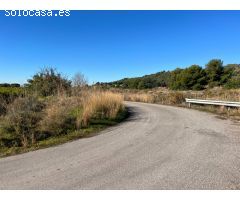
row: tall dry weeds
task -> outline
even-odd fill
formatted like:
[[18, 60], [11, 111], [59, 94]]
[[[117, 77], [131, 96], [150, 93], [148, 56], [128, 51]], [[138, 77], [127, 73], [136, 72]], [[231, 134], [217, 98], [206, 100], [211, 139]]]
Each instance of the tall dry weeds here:
[[72, 97], [61, 96], [57, 97], [54, 97], [54, 99], [49, 100], [48, 104], [47, 102], [47, 107], [44, 112], [44, 116], [40, 124], [41, 131], [44, 131], [49, 133], [53, 135], [58, 135], [63, 133], [67, 131], [67, 130], [75, 125], [74, 116], [70, 114], [72, 113], [74, 109], [76, 109], [81, 106], [81, 99], [77, 97]]
[[[124, 100], [128, 101], [132, 101], [150, 103], [157, 103], [167, 105], [185, 105], [185, 98], [206, 99], [218, 100], [233, 101], [240, 102], [240, 89], [225, 89], [220, 87], [216, 87], [214, 88], [208, 89], [201, 91], [175, 91], [169, 90], [165, 88], [157, 88], [150, 90], [114, 90], [114, 92], [119, 93], [124, 95]], [[236, 109], [232, 108], [226, 112], [230, 115], [240, 115], [240, 109], [234, 108]], [[219, 110], [214, 107], [212, 108], [208, 108], [208, 110], [214, 110], [218, 111]], [[198, 107], [207, 107], [208, 106], [204, 106], [198, 105]]]
[[154, 103], [154, 96], [152, 95], [147, 94], [143, 94], [135, 93], [137, 94], [132, 93], [134, 94], [129, 93], [125, 93], [124, 96], [124, 100], [129, 101], [141, 102], [150, 103]]
[[123, 109], [123, 97], [121, 94], [117, 94], [110, 92], [106, 92], [94, 91], [96, 92], [92, 92], [84, 99], [83, 104], [83, 112], [80, 120], [77, 121], [82, 121], [83, 125], [86, 126], [90, 123], [90, 119], [103, 119], [107, 118], [112, 119], [116, 118], [117, 114]]

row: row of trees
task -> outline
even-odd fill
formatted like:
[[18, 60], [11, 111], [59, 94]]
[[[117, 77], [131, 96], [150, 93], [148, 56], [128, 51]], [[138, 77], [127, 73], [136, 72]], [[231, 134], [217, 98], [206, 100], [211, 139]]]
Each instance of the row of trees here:
[[0, 83], [0, 87], [20, 87], [20, 84], [16, 83], [8, 84], [10, 83]]
[[187, 68], [183, 69], [178, 68], [172, 71], [163, 71], [158, 73], [136, 78], [126, 78], [121, 80], [108, 83], [96, 83], [99, 85], [105, 86], [125, 88], [132, 89], [145, 89], [159, 87], [167, 87], [174, 90], [201, 90], [209, 87], [222, 86], [229, 88], [240, 88], [240, 64], [229, 64], [224, 66], [222, 60], [217, 59], [213, 59], [208, 62], [204, 68], [198, 65], [193, 65]]

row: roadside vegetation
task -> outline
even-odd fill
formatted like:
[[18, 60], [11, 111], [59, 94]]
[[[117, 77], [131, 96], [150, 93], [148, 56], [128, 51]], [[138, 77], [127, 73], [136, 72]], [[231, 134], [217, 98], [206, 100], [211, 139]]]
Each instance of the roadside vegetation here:
[[0, 157], [28, 151], [61, 143], [78, 138], [89, 136], [108, 126], [116, 124], [125, 118], [127, 113], [123, 105], [123, 96], [109, 91], [103, 91], [92, 88], [87, 85], [87, 81], [82, 74], [78, 74], [70, 81], [55, 70], [51, 68], [47, 68], [32, 77], [24, 87], [15, 87], [9, 86], [5, 87], [1, 87], [0, 94], [1, 95], [0, 104]]
[[[89, 136], [108, 126], [116, 124], [122, 120], [127, 116], [127, 112], [123, 105], [123, 100], [131, 101], [162, 104], [166, 105], [185, 106], [185, 98], [207, 99], [233, 101], [240, 101], [240, 64], [234, 64], [223, 65], [222, 61], [218, 59], [213, 59], [207, 63], [205, 67], [194, 65], [184, 69], [178, 68], [172, 71], [163, 71], [158, 73], [137, 78], [124, 79], [108, 83], [97, 83], [89, 87], [87, 80], [82, 73], [78, 73], [70, 80], [52, 68], [45, 68], [28, 80], [24, 87], [17, 84], [10, 84], [6, 83], [0, 84], [0, 157], [28, 151], [61, 143], [78, 138]], [[225, 117], [230, 117], [240, 120], [240, 109], [235, 108], [227, 109], [223, 109], [216, 106], [209, 106], [193, 105], [192, 108], [217, 113]]]
[[0, 116], [4, 114], [6, 114], [6, 109], [8, 104], [12, 103], [16, 98], [24, 95], [24, 89], [20, 87], [12, 86], [11, 86], [8, 84], [0, 84]]
[[[171, 90], [167, 88], [162, 88], [158, 88], [141, 90], [127, 89], [121, 89], [111, 88], [110, 90], [115, 93], [123, 94], [125, 101], [131, 101], [149, 103], [153, 103], [167, 105], [179, 106], [183, 107], [187, 107], [187, 104], [185, 102], [185, 98], [204, 99], [214, 100], [233, 101], [240, 102], [240, 89], [228, 89], [221, 87], [216, 87], [203, 90], [199, 91], [187, 90], [179, 91]], [[240, 120], [240, 109], [238, 108], [223, 109], [219, 106], [205, 105], [196, 105], [192, 104], [191, 108], [192, 108], [219, 114], [223, 117], [229, 117], [235, 119]]]
[[[203, 67], [195, 64], [183, 69], [177, 68], [171, 71], [163, 71], [153, 74], [135, 78], [126, 78], [117, 81], [106, 83], [96, 83], [96, 86], [106, 90], [110, 90], [123, 95], [125, 100], [149, 103], [156, 103], [168, 105], [185, 106], [185, 98], [207, 99], [233, 101], [240, 101], [240, 64], [228, 64], [224, 65], [222, 60], [218, 59], [212, 59]], [[236, 118], [240, 118], [240, 110], [236, 108], [226, 109], [220, 109], [216, 106], [208, 106], [194, 105], [191, 107], [198, 109], [212, 112]]]

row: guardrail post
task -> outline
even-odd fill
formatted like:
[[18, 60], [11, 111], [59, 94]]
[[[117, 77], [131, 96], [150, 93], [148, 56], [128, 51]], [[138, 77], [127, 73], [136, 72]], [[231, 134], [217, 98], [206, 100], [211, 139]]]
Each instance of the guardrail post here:
[[191, 107], [191, 103], [189, 101], [188, 106], [190, 109]]
[[231, 108], [229, 107], [227, 107], [227, 112], [228, 118], [230, 115]]
[[220, 111], [223, 112], [224, 111], [226, 107], [223, 105], [220, 106]]

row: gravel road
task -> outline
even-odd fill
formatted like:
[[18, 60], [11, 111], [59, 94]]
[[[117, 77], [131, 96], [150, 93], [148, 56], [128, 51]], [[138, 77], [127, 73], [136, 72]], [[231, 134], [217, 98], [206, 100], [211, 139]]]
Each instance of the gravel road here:
[[54, 147], [0, 159], [0, 189], [240, 189], [240, 127], [239, 123], [232, 121], [219, 119], [215, 115], [194, 110], [158, 105], [139, 103], [134, 103], [126, 102], [132, 114], [127, 121], [103, 131], [99, 135], [92, 137], [78, 140]]

